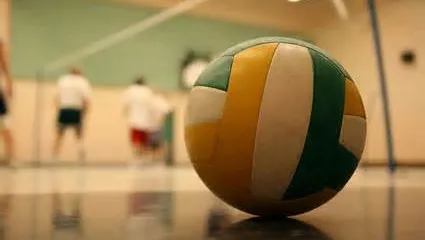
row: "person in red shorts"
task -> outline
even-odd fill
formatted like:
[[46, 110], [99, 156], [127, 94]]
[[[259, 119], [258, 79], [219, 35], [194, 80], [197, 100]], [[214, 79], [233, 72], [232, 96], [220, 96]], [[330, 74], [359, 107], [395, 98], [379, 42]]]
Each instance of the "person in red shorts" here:
[[152, 118], [151, 114], [152, 102], [154, 95], [153, 90], [146, 85], [144, 78], [140, 77], [130, 86], [126, 90], [124, 94], [124, 109], [127, 119], [130, 130], [130, 141], [134, 154], [138, 161], [141, 161], [146, 154], [150, 152], [150, 140], [149, 140], [151, 125], [152, 127]]

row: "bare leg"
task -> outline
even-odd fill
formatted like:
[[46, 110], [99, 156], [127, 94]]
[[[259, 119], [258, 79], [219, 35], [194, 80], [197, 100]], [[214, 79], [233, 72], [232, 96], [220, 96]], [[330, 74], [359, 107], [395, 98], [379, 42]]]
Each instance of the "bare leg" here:
[[2, 137], [4, 141], [4, 148], [5, 154], [6, 164], [10, 164], [11, 159], [14, 157], [14, 144], [12, 135], [10, 130], [6, 128], [5, 128], [1, 130], [0, 129], [0, 134]]
[[135, 142], [131, 141], [131, 146], [133, 154], [133, 160], [131, 162], [130, 166], [133, 168], [138, 168], [142, 162], [143, 151], [141, 150], [140, 145], [141, 147], [140, 143]]
[[135, 161], [136, 161], [135, 164], [143, 164], [144, 160], [145, 162], [147, 157], [150, 153], [150, 148], [145, 145], [141, 143], [132, 143], [133, 155], [134, 153]]
[[80, 125], [81, 126], [76, 126], [76, 136], [78, 143], [77, 141], [78, 151], [80, 161], [85, 162], [86, 158], [86, 154], [84, 140], [84, 136], [82, 126]]
[[153, 160], [152, 157], [153, 159], [154, 150], [150, 144], [149, 142], [148, 144], [141, 146], [142, 155], [145, 156], [147, 156], [145, 157], [150, 159], [148, 160]]
[[162, 139], [161, 133], [160, 132], [156, 132], [151, 135], [152, 157], [154, 161], [159, 162], [162, 158], [164, 151], [164, 145]]
[[4, 131], [3, 135], [5, 146], [5, 154], [6, 158], [10, 160], [13, 159], [14, 155], [14, 140], [11, 131], [8, 129]]
[[133, 154], [135, 158], [140, 159], [141, 155], [142, 157], [143, 151], [140, 146], [140, 144], [134, 143], [132, 143]]
[[159, 161], [163, 159], [163, 157], [165, 150], [163, 145], [162, 144], [157, 146], [156, 146], [155, 150], [153, 152], [153, 158], [155, 161]]
[[62, 127], [59, 127], [57, 131], [53, 146], [53, 160], [57, 160], [60, 150], [62, 143], [62, 139], [64, 134], [64, 130], [66, 130]]

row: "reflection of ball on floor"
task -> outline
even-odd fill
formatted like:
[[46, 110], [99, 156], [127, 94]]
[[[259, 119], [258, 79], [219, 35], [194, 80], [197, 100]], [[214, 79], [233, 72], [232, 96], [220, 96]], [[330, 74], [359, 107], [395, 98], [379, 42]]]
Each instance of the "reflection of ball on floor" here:
[[185, 126], [185, 136], [187, 148], [193, 164], [200, 177], [213, 193], [229, 204], [241, 210], [258, 215], [294, 215], [309, 211], [325, 203], [339, 192], [350, 178], [357, 166], [363, 151], [366, 133], [366, 117], [361, 97], [355, 84], [344, 68], [317, 47], [295, 39], [279, 38], [260, 38], [240, 44], [228, 50], [210, 64], [200, 77], [190, 93]]
[[254, 217], [256, 218], [247, 219], [233, 224], [226, 228], [219, 231], [215, 239], [222, 240], [260, 240], [275, 239], [296, 240], [308, 239], [321, 240], [334, 240], [329, 236], [320, 230], [312, 225], [295, 219], [287, 218], [268, 218]]

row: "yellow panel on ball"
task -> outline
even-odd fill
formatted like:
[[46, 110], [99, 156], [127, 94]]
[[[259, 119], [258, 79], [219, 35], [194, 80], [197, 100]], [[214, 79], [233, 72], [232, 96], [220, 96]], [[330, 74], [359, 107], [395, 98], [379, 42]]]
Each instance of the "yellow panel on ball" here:
[[366, 119], [366, 115], [362, 99], [358, 89], [355, 83], [349, 79], [345, 79], [345, 99], [344, 110], [343, 123], [341, 127], [340, 141], [341, 145], [345, 147], [349, 151], [358, 159], [360, 159], [364, 149], [367, 129]]
[[[199, 175], [205, 175], [205, 181], [214, 192], [226, 200], [231, 204], [240, 205], [248, 204], [249, 201], [252, 166], [252, 161], [258, 118], [264, 86], [268, 73], [270, 64], [276, 48], [278, 44], [275, 43], [259, 45], [245, 50], [235, 55], [233, 61], [227, 93], [227, 97], [219, 130], [218, 138], [218, 145], [214, 155], [210, 162], [202, 163], [206, 166], [201, 170], [202, 166], [198, 166], [199, 171], [204, 171]], [[238, 192], [228, 187], [229, 181], [233, 187], [238, 188]]]
[[348, 115], [359, 116], [363, 118], [367, 117], [366, 116], [365, 110], [363, 104], [361, 96], [355, 84], [352, 80], [346, 79], [345, 82], [345, 99], [344, 114]]
[[186, 145], [188, 152], [191, 157], [193, 163], [202, 162], [209, 162], [216, 146], [219, 122], [214, 122], [212, 123], [201, 123], [192, 125], [185, 128], [185, 137]]

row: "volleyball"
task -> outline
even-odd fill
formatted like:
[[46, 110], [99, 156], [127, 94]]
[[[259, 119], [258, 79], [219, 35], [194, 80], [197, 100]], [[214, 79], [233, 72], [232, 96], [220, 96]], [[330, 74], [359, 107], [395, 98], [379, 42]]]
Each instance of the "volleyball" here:
[[345, 69], [325, 52], [312, 44], [297, 39], [273, 37], [255, 39], [241, 43], [227, 50], [209, 64], [199, 77], [189, 94], [185, 120], [185, 143], [192, 163], [198, 175], [209, 189], [225, 202], [240, 210], [256, 215], [296, 215], [310, 211], [324, 204], [342, 190], [355, 171], [361, 158], [365, 144], [367, 123], [365, 109], [357, 86]]

